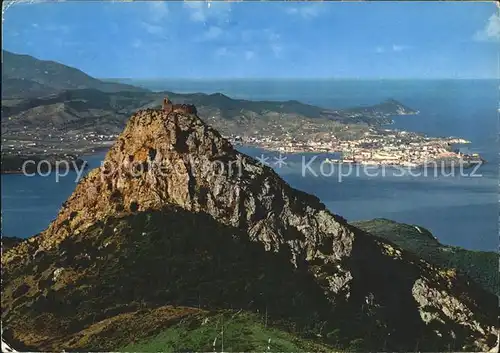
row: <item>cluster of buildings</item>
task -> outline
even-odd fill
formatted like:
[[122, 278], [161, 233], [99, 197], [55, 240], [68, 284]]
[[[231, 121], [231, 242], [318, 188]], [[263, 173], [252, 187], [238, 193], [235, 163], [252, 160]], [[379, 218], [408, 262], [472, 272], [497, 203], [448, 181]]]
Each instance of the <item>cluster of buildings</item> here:
[[433, 161], [444, 160], [460, 160], [463, 156], [460, 152], [454, 151], [452, 146], [456, 144], [466, 144], [471, 142], [463, 139], [450, 137], [444, 138], [432, 138], [409, 132], [392, 130], [378, 130], [371, 128], [363, 133], [361, 137], [349, 140], [343, 140], [331, 135], [327, 138], [315, 139], [300, 140], [296, 138], [288, 138], [269, 136], [234, 136], [230, 138], [233, 143], [255, 145], [265, 149], [287, 153], [315, 152], [340, 153], [342, 158], [331, 162], [364, 164], [369, 165], [395, 165], [411, 167], [419, 166]]
[[56, 131], [45, 134], [41, 134], [37, 131], [31, 132], [27, 129], [25, 132], [21, 131], [17, 132], [11, 132], [6, 136], [2, 136], [1, 151], [3, 153], [22, 155], [27, 154], [50, 153], [59, 153], [69, 151], [79, 151], [86, 150], [108, 146], [114, 142], [119, 135], [114, 134], [106, 135], [92, 132], [84, 133], [68, 133], [62, 134]]
[[[313, 123], [305, 120], [299, 129], [287, 129], [283, 126], [271, 127], [267, 126], [263, 129], [252, 129], [244, 135], [229, 135], [229, 140], [234, 144], [241, 144], [257, 146], [269, 150], [285, 153], [300, 153], [304, 152], [325, 153], [339, 153], [341, 157], [337, 160], [331, 160], [337, 163], [353, 163], [371, 165], [396, 165], [413, 167], [440, 160], [460, 160], [464, 157], [472, 157], [453, 150], [453, 145], [471, 143], [463, 139], [450, 137], [442, 138], [431, 138], [411, 132], [376, 128], [358, 125], [335, 124], [329, 125]], [[24, 154], [28, 152], [58, 153], [66, 151], [89, 151], [108, 146], [116, 140], [117, 134], [101, 134], [93, 132], [68, 132], [63, 134], [59, 131], [45, 131], [41, 133], [37, 127], [34, 131], [24, 129], [10, 133], [2, 139], [2, 152]]]
[[453, 151], [452, 145], [469, 143], [471, 142], [462, 139], [450, 138], [430, 138], [403, 131], [390, 131], [386, 130], [381, 134], [368, 134], [364, 137], [358, 140], [341, 142], [339, 150], [342, 152], [342, 162], [347, 163], [356, 163], [372, 165], [396, 165], [414, 167], [438, 160], [460, 160], [462, 157], [462, 153]]

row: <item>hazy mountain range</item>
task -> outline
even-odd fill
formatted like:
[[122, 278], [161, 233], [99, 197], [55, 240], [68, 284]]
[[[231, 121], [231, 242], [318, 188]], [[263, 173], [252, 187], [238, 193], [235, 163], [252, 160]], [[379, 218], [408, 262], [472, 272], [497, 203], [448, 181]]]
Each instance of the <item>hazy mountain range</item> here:
[[90, 125], [94, 126], [97, 132], [108, 133], [118, 133], [123, 128], [128, 116], [138, 109], [153, 107], [159, 107], [163, 98], [167, 95], [178, 102], [196, 105], [200, 116], [227, 134], [239, 134], [249, 127], [261, 128], [262, 121], [267, 126], [277, 123], [283, 123], [278, 119], [285, 115], [287, 123], [299, 125], [302, 119], [315, 119], [318, 125], [327, 120], [342, 123], [361, 123], [376, 124], [390, 122], [389, 116], [400, 114], [413, 114], [415, 111], [392, 99], [371, 107], [359, 107], [342, 110], [327, 109], [294, 101], [277, 102], [234, 99], [219, 93], [211, 94], [194, 93], [190, 94], [177, 94], [173, 92], [154, 92], [126, 84], [103, 81], [93, 78], [79, 70], [53, 61], [43, 61], [27, 55], [14, 54], [4, 50], [2, 68], [2, 127], [7, 131], [21, 128], [27, 125], [33, 128], [79, 129]]

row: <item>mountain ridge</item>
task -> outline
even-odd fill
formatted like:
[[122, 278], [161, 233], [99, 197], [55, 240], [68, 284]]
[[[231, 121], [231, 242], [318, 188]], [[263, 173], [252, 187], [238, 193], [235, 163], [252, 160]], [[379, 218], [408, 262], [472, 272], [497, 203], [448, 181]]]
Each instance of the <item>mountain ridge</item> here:
[[[9, 80], [14, 80], [20, 86], [18, 90], [10, 92], [11, 97], [22, 96], [40, 96], [40, 88], [31, 91], [30, 87], [34, 85], [41, 85], [41, 88], [48, 88], [55, 92], [68, 89], [89, 88], [98, 89], [105, 92], [133, 91], [138, 92], [148, 92], [148, 90], [130, 85], [119, 83], [101, 81], [88, 75], [79, 69], [50, 60], [41, 60], [29, 55], [23, 54], [17, 54], [6, 50], [2, 50], [2, 81], [8, 80], [2, 84], [9, 84]], [[2, 98], [6, 92], [3, 87], [2, 92]]]
[[[312, 119], [331, 120], [355, 124], [378, 124], [390, 122], [389, 115], [413, 114], [415, 111], [394, 100], [390, 99], [373, 106], [344, 109], [329, 109], [293, 100], [283, 101], [256, 101], [231, 98], [221, 93], [204, 94], [200, 93], [178, 94], [169, 91], [153, 92], [145, 88], [108, 80], [103, 81], [90, 76], [79, 69], [50, 60], [41, 60], [29, 55], [13, 53], [2, 49], [2, 112], [6, 115], [11, 116], [22, 112], [32, 120], [38, 117], [44, 118], [54, 114], [60, 114], [57, 109], [49, 109], [45, 112], [30, 112], [29, 108], [35, 108], [37, 103], [47, 106], [48, 100], [56, 100], [58, 104], [69, 101], [66, 97], [82, 95], [86, 91], [97, 90], [103, 92], [101, 95], [93, 94], [95, 101], [122, 101], [127, 100], [134, 105], [124, 113], [130, 116], [135, 110], [159, 105], [163, 96], [167, 95], [181, 103], [194, 104], [202, 111], [201, 116], [207, 119], [214, 115], [220, 115], [223, 121], [216, 128], [223, 128], [224, 122], [236, 120], [237, 124], [253, 115], [265, 115], [269, 113], [304, 117]], [[111, 105], [105, 108], [106, 116], [121, 114]]]
[[[315, 126], [314, 131], [321, 132], [331, 130], [343, 133], [341, 128], [345, 123], [359, 126], [391, 122], [386, 113], [370, 108], [370, 115], [366, 116], [358, 112], [359, 108], [343, 111], [335, 111], [294, 101], [257, 101], [234, 99], [219, 94], [178, 94], [170, 92], [103, 92], [96, 89], [62, 90], [45, 96], [20, 99], [2, 99], [2, 127], [6, 133], [22, 131], [27, 126], [40, 129], [39, 133], [49, 129], [51, 134], [62, 132], [82, 133], [92, 131], [99, 134], [117, 134], [121, 132], [129, 116], [138, 109], [159, 108], [163, 97], [167, 95], [178, 102], [197, 106], [201, 118], [212, 125], [226, 136], [243, 136], [253, 131], [261, 131], [261, 135], [269, 135], [273, 132], [282, 134], [284, 129], [300, 136], [299, 130], [305, 123], [310, 126]], [[395, 109], [400, 105], [394, 105]]]
[[[24, 322], [36, 322], [36, 314], [26, 308], [45, 308], [43, 319], [50, 327], [31, 334], [37, 344], [49, 348], [43, 338], [58, 332], [74, 332], [88, 324], [94, 310], [102, 308], [99, 320], [120, 313], [133, 301], [144, 301], [146, 306], [161, 302], [196, 305], [195, 283], [206, 283], [200, 290], [214, 308], [233, 303], [239, 307], [256, 300], [250, 307], [263, 310], [268, 304], [274, 320], [287, 315], [305, 327], [319, 321], [330, 330], [340, 330], [338, 342], [365, 339], [363, 350], [408, 350], [417, 347], [424, 350], [489, 350], [496, 345], [496, 297], [456, 272], [432, 265], [391, 243], [348, 224], [345, 219], [328, 211], [318, 198], [292, 188], [270, 168], [239, 152], [215, 130], [194, 114], [147, 109], [139, 111], [130, 118], [124, 130], [107, 154], [102, 169], [93, 170], [80, 182], [55, 219], [43, 233], [14, 247], [2, 255], [2, 271], [7, 294], [2, 316], [19, 340], [25, 330]], [[160, 278], [168, 278], [177, 285], [166, 285]], [[98, 292], [107, 294], [101, 300], [92, 295]], [[21, 285], [23, 279], [32, 285], [27, 289]], [[66, 303], [58, 309], [54, 305], [61, 300]], [[226, 255], [228, 267], [220, 266]], [[266, 301], [260, 300], [259, 292], [265, 294]], [[201, 273], [201, 277], [192, 278], [193, 273]]]
[[441, 244], [438, 238], [429, 231], [421, 226], [401, 223], [386, 219], [380, 218], [370, 220], [350, 222], [351, 224], [372, 234], [383, 238], [390, 241], [400, 247], [411, 252], [424, 259], [430, 263], [445, 268], [453, 268], [471, 278], [496, 295], [500, 295], [500, 280], [498, 268], [498, 254], [492, 251], [478, 251], [468, 250], [460, 247]]

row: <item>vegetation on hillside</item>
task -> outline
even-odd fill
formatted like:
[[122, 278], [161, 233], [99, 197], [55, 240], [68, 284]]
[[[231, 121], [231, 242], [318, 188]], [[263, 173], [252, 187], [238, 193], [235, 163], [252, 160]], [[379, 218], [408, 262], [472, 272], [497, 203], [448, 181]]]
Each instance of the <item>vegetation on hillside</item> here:
[[305, 339], [270, 325], [263, 315], [241, 311], [202, 312], [185, 317], [158, 334], [116, 349], [120, 351], [129, 352], [189, 352], [193, 351], [204, 352], [214, 351], [237, 352], [262, 352], [266, 351], [283, 352], [331, 351], [333, 347], [311, 339]]
[[499, 257], [497, 253], [492, 252], [468, 250], [460, 247], [443, 245], [433, 236], [431, 232], [424, 228], [419, 226], [400, 223], [386, 219], [375, 219], [373, 220], [352, 222], [353, 225], [370, 233], [388, 240], [394, 243], [404, 249], [414, 253], [425, 260], [432, 264], [447, 268], [455, 268], [458, 272], [466, 275], [491, 292], [500, 296], [500, 280], [498, 266]]

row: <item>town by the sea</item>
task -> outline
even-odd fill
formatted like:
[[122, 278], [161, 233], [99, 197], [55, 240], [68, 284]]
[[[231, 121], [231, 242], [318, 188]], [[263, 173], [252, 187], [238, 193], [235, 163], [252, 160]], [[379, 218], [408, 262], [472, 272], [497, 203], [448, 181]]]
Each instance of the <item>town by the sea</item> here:
[[[280, 156], [251, 146], [239, 146], [238, 150], [255, 157], [265, 156], [270, 164], [291, 186], [319, 197], [331, 211], [350, 221], [381, 218], [422, 226], [430, 230], [442, 243], [477, 250], [496, 250], [498, 246], [498, 179], [499, 175], [498, 142], [498, 102], [499, 82], [494, 80], [376, 80], [369, 81], [351, 80], [230, 80], [222, 81], [153, 80], [130, 82], [153, 90], [179, 92], [223, 93], [233, 98], [257, 100], [295, 100], [328, 108], [342, 108], [374, 104], [391, 97], [421, 112], [417, 115], [394, 117], [395, 123], [387, 128], [425, 133], [430, 136], [455, 136], [471, 141], [468, 151], [480, 154], [487, 162], [478, 169], [450, 172], [413, 173], [389, 168], [373, 168], [368, 172], [356, 170], [355, 166], [332, 165], [322, 169], [320, 162], [325, 158], [324, 153], [315, 159], [315, 154], [282, 154], [282, 163], [275, 163]], [[72, 172], [56, 181], [55, 175], [43, 176], [1, 175], [2, 199], [2, 236], [30, 237], [45, 229], [56, 216], [62, 204], [71, 194], [75, 187], [76, 172]], [[89, 163], [91, 169], [99, 166], [104, 153], [84, 157]]]

